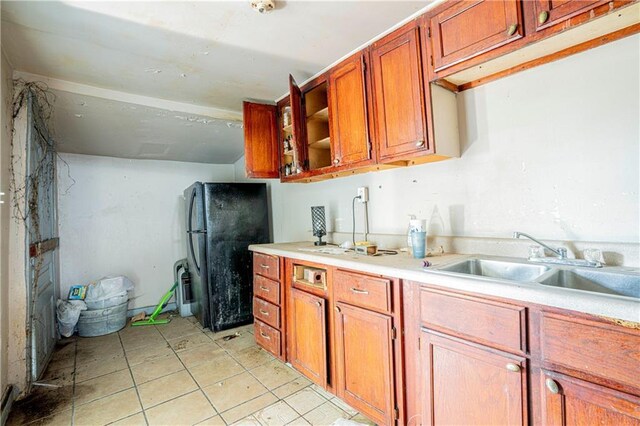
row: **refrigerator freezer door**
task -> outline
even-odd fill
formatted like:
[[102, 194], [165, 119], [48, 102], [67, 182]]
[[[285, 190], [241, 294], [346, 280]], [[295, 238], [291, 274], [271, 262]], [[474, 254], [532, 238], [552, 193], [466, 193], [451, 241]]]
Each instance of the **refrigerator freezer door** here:
[[231, 183], [227, 184], [205, 184], [205, 202], [206, 218], [210, 309], [211, 315], [211, 328], [216, 331], [231, 328], [238, 325], [250, 323], [252, 319], [252, 256], [248, 249], [249, 244], [270, 243], [267, 196], [265, 184], [246, 183], [248, 184]]
[[203, 187], [202, 183], [196, 183], [185, 191], [186, 207], [187, 257], [192, 280], [191, 285], [193, 300], [191, 304], [191, 309], [192, 313], [199, 321], [205, 327], [209, 326], [210, 320], [208, 289], [208, 281], [206, 247], [206, 224], [204, 212]]

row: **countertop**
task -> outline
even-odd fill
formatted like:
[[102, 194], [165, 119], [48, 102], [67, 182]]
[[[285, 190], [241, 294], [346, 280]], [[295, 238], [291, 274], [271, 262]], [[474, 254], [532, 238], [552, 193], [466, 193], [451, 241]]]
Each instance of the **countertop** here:
[[[640, 324], [640, 301], [622, 297], [547, 286], [534, 282], [517, 282], [498, 279], [460, 275], [439, 271], [438, 268], [465, 258], [480, 256], [486, 258], [526, 262], [526, 259], [507, 258], [494, 256], [461, 254], [446, 254], [426, 258], [432, 265], [428, 268], [423, 270], [423, 261], [413, 258], [406, 253], [399, 253], [395, 255], [371, 256], [360, 255], [353, 252], [342, 254], [328, 254], [311, 251], [319, 248], [309, 242], [263, 244], [248, 246], [251, 251], [294, 259], [325, 264], [332, 266], [434, 285], [455, 290], [464, 291], [566, 309], [618, 320], [628, 321]], [[606, 267], [601, 270], [621, 271], [619, 270], [638, 272], [632, 268]]]

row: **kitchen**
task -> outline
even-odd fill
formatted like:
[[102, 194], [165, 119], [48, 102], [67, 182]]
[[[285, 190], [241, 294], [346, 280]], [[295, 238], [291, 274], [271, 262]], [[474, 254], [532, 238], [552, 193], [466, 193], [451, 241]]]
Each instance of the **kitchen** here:
[[[64, 152], [58, 162], [57, 199], [62, 296], [69, 286], [117, 271], [136, 281], [130, 315], [153, 306], [166, 290], [173, 262], [186, 256], [182, 191], [195, 181], [267, 183], [272, 245], [252, 245], [255, 329], [246, 327], [237, 338], [213, 340], [213, 349], [231, 356], [226, 368], [235, 371], [234, 354], [256, 344], [273, 355], [274, 375], [243, 366], [236, 374], [266, 389], [245, 402], [217, 404], [205, 390], [225, 381], [199, 380], [176, 350], [190, 385], [167, 402], [130, 408], [131, 423], [181, 423], [178, 417], [153, 417], [162, 405], [188, 398], [208, 406], [203, 420], [268, 424], [296, 421], [331, 425], [338, 417], [382, 424], [480, 424], [588, 422], [600, 415], [604, 424], [638, 424], [638, 281], [639, 251], [638, 2], [571, 2], [543, 11], [543, 2], [436, 2], [426, 6], [409, 2], [395, 9], [385, 2], [349, 6], [358, 19], [374, 19], [377, 31], [337, 52], [305, 74], [276, 65], [277, 88], [267, 97], [257, 88], [244, 88], [244, 118], [239, 101], [224, 111], [216, 103], [190, 108], [194, 121], [173, 117], [175, 123], [199, 125], [197, 113], [244, 125], [221, 123], [222, 140], [238, 137], [242, 152], [209, 165], [184, 155], [180, 162], [133, 158], [122, 145]], [[92, 107], [107, 91], [38, 70], [17, 51], [21, 45], [7, 33], [32, 25], [23, 15], [2, 5], [13, 14], [3, 20], [3, 90], [7, 68], [22, 79], [38, 76], [56, 91], [69, 118], [55, 123], [60, 137], [73, 136], [70, 118], [91, 118], [82, 101]], [[296, 392], [316, 401], [307, 412], [293, 401], [265, 383], [281, 375], [301, 383]], [[176, 106], [167, 100], [150, 105], [144, 96], [111, 92], [131, 111], [149, 108], [143, 120]], [[410, 215], [420, 221], [430, 256], [415, 260], [406, 250]], [[10, 352], [23, 346], [9, 339], [9, 355], [3, 354], [3, 384], [23, 382], [19, 356]], [[324, 206], [325, 240], [346, 247], [316, 246], [311, 207]], [[3, 276], [2, 311], [3, 343], [8, 337], [7, 323], [25, 320], [7, 311], [4, 300], [20, 298]], [[80, 425], [82, 408], [109, 398], [78, 402], [73, 394], [71, 404], [50, 414], [73, 416]], [[246, 9], [265, 22], [302, 6], [277, 4], [272, 12], [256, 15], [244, 2], [231, 6]], [[386, 255], [372, 257], [343, 251], [364, 240]], [[122, 108], [111, 99], [100, 110], [117, 130]], [[183, 337], [157, 326], [161, 345]], [[151, 64], [145, 77], [163, 79], [167, 72]], [[177, 317], [171, 326], [194, 330], [198, 325]], [[527, 233], [549, 247], [545, 250], [526, 237], [514, 238], [514, 232]], [[136, 366], [130, 366], [134, 379], [119, 392], [137, 388]], [[201, 342], [198, 330], [191, 352], [210, 344]], [[175, 113], [151, 124], [161, 128]], [[592, 266], [571, 264], [573, 259], [590, 261]], [[119, 339], [127, 353], [126, 328]], [[110, 133], [106, 125], [94, 133]], [[319, 273], [318, 281], [304, 274]]]

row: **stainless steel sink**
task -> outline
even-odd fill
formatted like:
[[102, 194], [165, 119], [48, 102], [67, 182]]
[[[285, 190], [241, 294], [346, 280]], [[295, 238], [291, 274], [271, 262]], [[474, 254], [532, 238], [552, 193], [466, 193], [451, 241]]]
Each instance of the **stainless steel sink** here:
[[548, 277], [539, 282], [544, 285], [568, 288], [577, 290], [637, 298], [640, 298], [640, 275], [636, 274], [631, 274], [576, 269], [574, 270], [558, 270]]
[[550, 268], [545, 266], [484, 259], [467, 259], [465, 260], [439, 269], [439, 270], [448, 272], [495, 278], [521, 282], [529, 282], [533, 281], [544, 273]]

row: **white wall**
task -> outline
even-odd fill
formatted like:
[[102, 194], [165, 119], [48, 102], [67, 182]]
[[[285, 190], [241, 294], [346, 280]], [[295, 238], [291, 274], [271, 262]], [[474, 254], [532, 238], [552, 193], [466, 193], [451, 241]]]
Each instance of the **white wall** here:
[[[509, 238], [516, 229], [544, 239], [638, 243], [640, 238], [639, 157], [640, 133], [639, 128], [640, 36], [636, 35], [586, 52], [496, 81], [458, 95], [462, 155], [459, 159], [308, 184], [282, 184], [271, 181], [275, 241], [307, 240], [311, 238], [310, 205], [326, 205], [329, 215], [328, 226], [338, 232], [351, 232], [351, 202], [358, 186], [368, 186], [370, 190], [370, 229], [373, 234], [402, 234], [406, 232], [407, 214], [415, 214], [430, 221], [430, 235]], [[244, 177], [244, 159], [236, 163], [236, 180]]]
[[172, 267], [177, 260], [186, 257], [186, 248], [183, 191], [195, 181], [234, 181], [233, 165], [214, 165], [148, 160], [132, 160], [62, 153], [61, 158], [67, 163], [71, 179], [63, 161], [58, 161], [58, 187], [61, 283], [61, 296], [66, 297], [70, 285], [85, 283], [109, 274], [127, 275], [135, 284], [135, 292], [129, 308], [154, 306], [173, 283]]
[[9, 253], [9, 226], [11, 214], [9, 196], [9, 168], [12, 131], [12, 98], [13, 90], [12, 69], [2, 49], [1, 54], [0, 88], [1, 94], [1, 107], [0, 118], [2, 122], [0, 134], [0, 189], [5, 195], [0, 196], [4, 203], [0, 205], [0, 399], [3, 395], [8, 382], [8, 349], [9, 327], [9, 275], [8, 271]]

